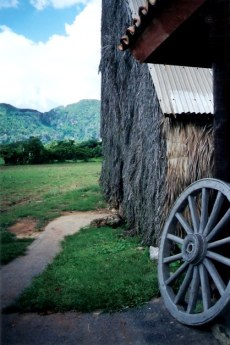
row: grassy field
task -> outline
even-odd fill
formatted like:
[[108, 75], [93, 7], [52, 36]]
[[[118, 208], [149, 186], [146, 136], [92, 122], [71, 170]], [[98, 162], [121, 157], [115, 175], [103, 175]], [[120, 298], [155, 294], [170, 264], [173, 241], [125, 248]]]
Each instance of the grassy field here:
[[58, 216], [64, 211], [71, 211], [75, 210], [84, 211], [106, 207], [102, 197], [98, 183], [101, 167], [101, 162], [89, 162], [83, 163], [19, 166], [10, 167], [4, 166], [0, 166], [0, 181], [1, 187], [0, 191], [1, 209], [0, 225], [1, 231], [1, 244], [2, 248], [1, 255], [1, 262], [6, 263], [24, 252], [26, 248], [31, 241], [30, 239], [16, 239], [15, 236], [7, 231], [8, 227], [13, 224], [19, 219], [28, 217], [37, 220], [37, 230], [41, 230], [48, 221]]
[[14, 307], [14, 311], [60, 312], [72, 310], [78, 311], [89, 312], [94, 310], [113, 311], [135, 306], [147, 301], [158, 295], [158, 289], [156, 269], [156, 265], [150, 261], [149, 256], [148, 249], [140, 247], [140, 238], [123, 237], [124, 229], [120, 228], [116, 229], [112, 229], [108, 227], [101, 228], [90, 228], [82, 230], [78, 233], [67, 237], [62, 245], [63, 250], [40, 276], [35, 279], [31, 287], [24, 292]]
[[[148, 248], [141, 245], [138, 237], [133, 238], [125, 236], [125, 228], [112, 229], [108, 227], [82, 229], [79, 233], [66, 237], [62, 244], [62, 249], [60, 253], [41, 275], [35, 278], [31, 286], [25, 290], [15, 305], [11, 306], [8, 310], [50, 312], [66, 311], [70, 310], [85, 311], [101, 310], [106, 311], [113, 311], [135, 306], [147, 301], [159, 295], [156, 264], [152, 263], [149, 258]], [[98, 182], [101, 168], [101, 162], [31, 166], [0, 167], [1, 189], [1, 230], [2, 262], [6, 263], [24, 252], [31, 240], [19, 240], [7, 230], [10, 225], [25, 217], [37, 220], [37, 232], [50, 220], [60, 215], [63, 211], [78, 210], [84, 211], [99, 209], [106, 206], [101, 194]]]

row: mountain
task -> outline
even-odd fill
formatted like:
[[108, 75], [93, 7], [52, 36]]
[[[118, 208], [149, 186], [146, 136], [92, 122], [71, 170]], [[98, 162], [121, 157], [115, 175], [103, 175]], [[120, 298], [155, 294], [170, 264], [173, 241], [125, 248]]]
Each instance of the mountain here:
[[91, 139], [99, 139], [100, 135], [100, 101], [96, 100], [82, 100], [77, 103], [65, 106], [60, 106], [43, 113], [36, 110], [28, 109], [20, 109], [8, 104], [0, 103], [0, 143], [7, 143], [19, 141], [27, 139], [32, 136], [40, 138], [43, 143], [47, 143], [53, 141], [59, 141], [67, 139], [72, 139], [76, 141], [85, 141]]

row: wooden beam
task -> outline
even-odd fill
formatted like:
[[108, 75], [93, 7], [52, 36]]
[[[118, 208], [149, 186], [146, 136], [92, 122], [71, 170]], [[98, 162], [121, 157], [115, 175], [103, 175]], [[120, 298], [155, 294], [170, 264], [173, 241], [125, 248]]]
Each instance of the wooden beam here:
[[138, 61], [143, 62], [184, 22], [203, 4], [204, 4], [206, 0], [175, 0], [173, 1], [164, 2], [164, 6], [161, 11], [157, 12], [153, 19], [141, 34], [137, 38], [134, 44], [131, 48], [132, 54]]
[[230, 4], [229, 0], [213, 0], [212, 14], [213, 22], [211, 37], [211, 41], [213, 53], [213, 66], [214, 88], [214, 151], [215, 173], [215, 177], [230, 183]]

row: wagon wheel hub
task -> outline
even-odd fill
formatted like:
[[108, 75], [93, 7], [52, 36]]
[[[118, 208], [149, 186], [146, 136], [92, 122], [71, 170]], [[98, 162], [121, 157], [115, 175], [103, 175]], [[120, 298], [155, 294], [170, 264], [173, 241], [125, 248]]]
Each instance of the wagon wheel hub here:
[[187, 262], [191, 263], [195, 265], [198, 264], [204, 259], [206, 251], [207, 246], [205, 238], [200, 234], [189, 234], [184, 240], [183, 244], [182, 249], [183, 260]]

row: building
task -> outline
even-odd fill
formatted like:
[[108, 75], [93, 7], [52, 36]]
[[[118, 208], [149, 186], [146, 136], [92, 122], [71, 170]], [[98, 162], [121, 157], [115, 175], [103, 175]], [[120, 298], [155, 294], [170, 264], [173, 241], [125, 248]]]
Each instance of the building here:
[[[109, 0], [103, 2], [102, 25], [102, 58], [101, 62], [102, 84], [102, 117], [101, 134], [103, 141], [104, 159], [101, 178], [102, 187], [107, 200], [125, 217], [132, 232], [141, 234], [144, 242], [153, 244], [158, 241], [165, 220], [174, 200], [186, 186], [200, 178], [213, 176], [213, 110], [211, 65], [209, 50], [210, 45], [204, 45], [208, 34], [209, 17], [205, 15], [206, 21], [201, 20], [207, 12], [207, 2], [199, 0], [190, 2], [192, 7], [187, 6], [185, 12], [180, 12], [170, 23], [169, 18], [178, 7], [170, 8], [165, 17], [161, 7], [168, 1], [159, 1], [132, 0], [125, 2], [119, 0], [115, 3]], [[155, 47], [151, 47], [150, 51], [146, 50], [144, 43], [148, 39], [150, 23], [160, 23], [151, 19], [155, 16], [163, 16], [163, 22], [173, 31], [158, 36], [163, 40]], [[193, 54], [195, 44], [200, 50], [200, 58]], [[125, 52], [120, 52], [116, 47], [121, 36], [120, 48]], [[132, 17], [136, 17], [131, 27]], [[179, 0], [173, 4], [184, 3]], [[190, 33], [195, 24], [196, 29]]]

